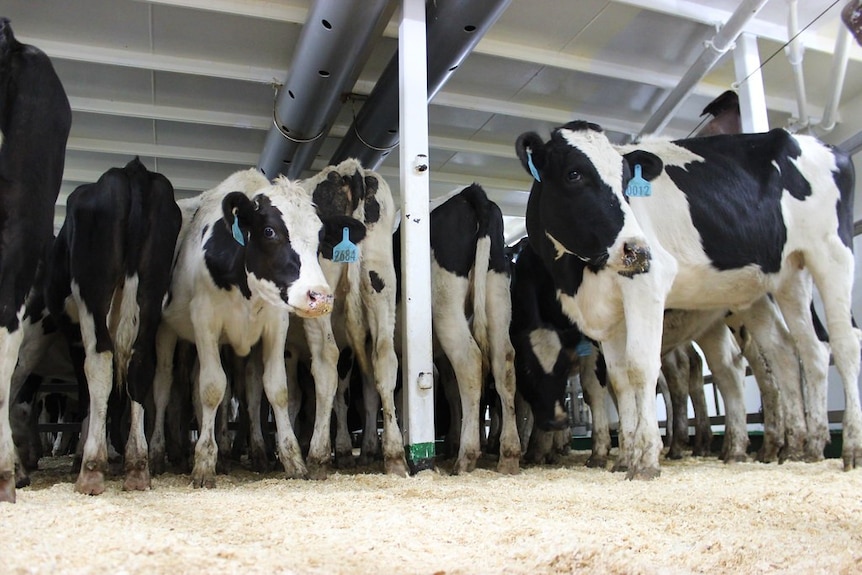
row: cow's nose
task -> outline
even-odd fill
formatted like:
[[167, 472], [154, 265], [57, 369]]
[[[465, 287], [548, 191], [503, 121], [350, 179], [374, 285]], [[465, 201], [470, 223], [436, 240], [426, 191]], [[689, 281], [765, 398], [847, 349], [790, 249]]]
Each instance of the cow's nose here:
[[631, 276], [636, 274], [648, 272], [650, 268], [651, 253], [648, 246], [639, 242], [625, 242], [623, 248], [623, 254], [622, 259], [623, 269], [620, 273]]
[[309, 290], [307, 294], [309, 310], [322, 315], [329, 313], [332, 311], [334, 297], [331, 293], [327, 293], [313, 290]]

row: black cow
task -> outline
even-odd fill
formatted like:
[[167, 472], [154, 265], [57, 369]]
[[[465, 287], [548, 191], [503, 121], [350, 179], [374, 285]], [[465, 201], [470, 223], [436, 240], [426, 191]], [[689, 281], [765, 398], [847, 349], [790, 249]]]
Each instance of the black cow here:
[[181, 226], [181, 216], [171, 183], [161, 174], [148, 171], [137, 157], [123, 168], [110, 168], [96, 183], [80, 185], [68, 198], [66, 219], [55, 242], [49, 266], [46, 295], [49, 310], [71, 338], [80, 333], [85, 352], [84, 367], [89, 393], [89, 421], [81, 468], [75, 487], [78, 492], [94, 495], [104, 492], [104, 474], [107, 467], [106, 414], [109, 395], [114, 385], [125, 391], [131, 401], [131, 428], [125, 450], [125, 478], [123, 489], [144, 490], [150, 487], [146, 437], [144, 433], [143, 404], [151, 390], [155, 369], [155, 336], [169, 284], [174, 246]]
[[553, 131], [551, 140], [545, 143], [537, 133], [522, 134], [515, 148], [524, 168], [535, 178], [527, 209], [527, 229], [532, 243], [553, 275], [564, 310], [586, 334], [601, 342], [621, 410], [621, 454], [628, 459], [629, 477], [654, 477], [659, 474], [658, 455], [661, 445], [652, 398], [659, 368], [663, 309], [743, 309], [772, 292], [802, 356], [810, 408], [818, 424], [810, 441], [828, 442], [825, 391], [829, 354], [814, 332], [809, 310], [813, 277], [824, 302], [834, 358], [845, 385], [843, 458], [846, 470], [862, 464], [862, 419], [857, 382], [860, 359], [859, 332], [851, 326], [850, 309], [854, 259], [852, 249], [854, 170], [849, 156], [808, 136], [793, 136], [781, 129], [759, 134], [722, 135], [673, 141], [652, 140], [623, 147], [614, 147], [598, 125], [577, 120]]
[[48, 57], [39, 48], [17, 42], [8, 19], [0, 17], [0, 247], [0, 373], [0, 501], [15, 502], [14, 449], [8, 417], [10, 402], [10, 379], [16, 363], [23, 334], [21, 323], [26, 298], [32, 287], [38, 263], [52, 237], [54, 206], [59, 192], [65, 161], [65, 148], [71, 124], [71, 109], [63, 87]]

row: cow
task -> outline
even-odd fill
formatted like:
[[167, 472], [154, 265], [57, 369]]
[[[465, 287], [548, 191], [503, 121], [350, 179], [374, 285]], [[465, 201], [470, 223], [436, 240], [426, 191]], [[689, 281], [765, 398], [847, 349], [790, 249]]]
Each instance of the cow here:
[[[351, 158], [325, 168], [315, 175], [299, 182], [311, 195], [320, 218], [353, 217], [364, 224], [366, 233], [355, 261], [333, 261], [325, 256], [319, 259], [327, 281], [336, 292], [335, 309], [330, 316], [302, 320], [315, 384], [315, 422], [307, 460], [310, 475], [325, 478], [331, 459], [330, 420], [340, 380], [343, 394], [346, 381], [346, 368], [338, 369], [340, 353], [349, 347], [363, 380], [364, 398], [371, 403], [366, 411], [373, 414], [373, 427], [363, 435], [362, 456], [368, 461], [380, 452], [377, 430], [377, 406], [382, 402], [383, 425], [382, 446], [384, 469], [387, 474], [406, 476], [408, 472], [402, 435], [396, 418], [395, 395], [398, 367], [395, 343], [396, 304], [397, 284], [392, 239], [397, 213], [388, 183], [376, 172], [363, 168], [359, 161]], [[343, 399], [338, 399], [340, 438], [335, 456], [342, 462], [352, 457], [352, 446], [344, 431], [346, 425]]]
[[533, 181], [526, 216], [528, 234], [553, 277], [564, 311], [589, 336], [601, 342], [621, 410], [621, 453], [627, 460], [629, 478], [658, 477], [660, 444], [652, 396], [658, 370], [664, 309], [743, 309], [771, 292], [800, 351], [817, 427], [808, 441], [828, 442], [825, 393], [828, 352], [813, 332], [810, 310], [812, 276], [824, 302], [835, 362], [844, 382], [845, 400], [843, 459], [845, 470], [862, 464], [862, 419], [857, 382], [860, 358], [860, 336], [849, 321], [854, 262], [852, 248], [854, 169], [848, 155], [809, 136], [793, 136], [781, 129], [759, 134], [737, 134], [675, 140], [652, 139], [624, 146], [614, 146], [598, 124], [575, 120], [553, 131], [548, 143], [534, 132], [523, 133], [516, 141], [516, 154]]
[[196, 487], [215, 487], [216, 462], [215, 416], [225, 394], [226, 376], [220, 360], [220, 344], [230, 345], [237, 355], [247, 357], [255, 344], [261, 343], [263, 364], [262, 383], [274, 414], [277, 429], [276, 450], [287, 477], [305, 477], [308, 473], [287, 413], [288, 396], [284, 363], [284, 348], [290, 313], [311, 318], [331, 313], [334, 295], [318, 263], [318, 250], [331, 254], [345, 227], [352, 242], [360, 242], [365, 232], [363, 224], [348, 216], [318, 217], [309, 192], [281, 175], [271, 182], [254, 168], [235, 172], [214, 188], [181, 203], [183, 222], [177, 242], [168, 298], [156, 341], [157, 361], [153, 392], [156, 414], [149, 455], [154, 465], [165, 465], [164, 416], [171, 389], [174, 352], [178, 339], [196, 344], [199, 364], [198, 396], [201, 404], [200, 434], [195, 446], [192, 484]]
[[[435, 362], [448, 361], [457, 383], [461, 418], [458, 442], [458, 455], [453, 469], [456, 474], [474, 471], [481, 452], [480, 425], [480, 401], [486, 377], [490, 376], [500, 400], [501, 422], [497, 471], [504, 474], [518, 474], [521, 451], [514, 408], [515, 394], [514, 349], [509, 337], [509, 326], [511, 321], [510, 272], [504, 246], [502, 213], [498, 205], [489, 200], [483, 188], [473, 183], [434, 208], [430, 215], [432, 319]], [[395, 244], [400, 245], [399, 237], [396, 233]]]
[[66, 144], [71, 126], [71, 108], [63, 87], [47, 55], [36, 47], [19, 42], [15, 37], [8, 18], [0, 18], [0, 149], [0, 305], [0, 502], [15, 502], [15, 462], [14, 446], [9, 423], [10, 395], [10, 380], [15, 367], [23, 335], [21, 327], [25, 301], [31, 289], [40, 257], [50, 244], [53, 231], [54, 205], [58, 196], [64, 168]]
[[[593, 415], [593, 444], [588, 466], [605, 467], [610, 449], [609, 423], [605, 410], [606, 388], [602, 387], [595, 375], [596, 359], [588, 360], [591, 355], [598, 352], [564, 312], [555, 294], [556, 290], [553, 278], [528, 240], [522, 240], [519, 256], [514, 264], [512, 290], [513, 312], [512, 337], [516, 347], [516, 365], [518, 369], [518, 388], [532, 406], [538, 427], [547, 430], [566, 425], [568, 416], [563, 408], [568, 374], [575, 359], [579, 359], [581, 382]], [[687, 402], [689, 391], [687, 381], [682, 394], [670, 368], [677, 353], [683, 350], [687, 354], [691, 339], [696, 339], [704, 350], [728, 409], [728, 427], [722, 457], [725, 461], [744, 460], [747, 444], [744, 405], [742, 395], [744, 367], [727, 328], [722, 322], [722, 311], [698, 312], [684, 312], [670, 310], [664, 314], [661, 351], [662, 362], [671, 376], [667, 378], [672, 397], [665, 397], [670, 421], [669, 434], [672, 438], [668, 457], [678, 458], [688, 438]], [[696, 376], [700, 378], [702, 396], [702, 373], [698, 363]], [[622, 470], [626, 462], [618, 463], [615, 469]], [[705, 433], [701, 421], [700, 436]], [[705, 412], [700, 408], [701, 419]], [[708, 443], [702, 436], [699, 441]]]
[[737, 134], [742, 132], [739, 99], [737, 93], [731, 90], [727, 90], [710, 102], [702, 111], [701, 116], [711, 115], [712, 116], [709, 120], [697, 133], [698, 136], [705, 136], [721, 134]]
[[81, 467], [74, 487], [77, 492], [96, 496], [105, 490], [104, 477], [108, 465], [106, 433], [108, 402], [113, 387], [131, 399], [131, 426], [124, 453], [124, 490], [147, 490], [150, 486], [147, 443], [144, 430], [144, 401], [151, 391], [155, 365], [155, 337], [169, 283], [172, 257], [182, 218], [170, 182], [163, 174], [149, 171], [137, 156], [124, 166], [109, 169], [94, 183], [79, 185], [67, 199], [67, 215], [53, 246], [46, 279], [46, 298], [48, 309], [70, 339], [80, 337], [83, 343], [84, 357], [83, 365], [89, 397], [89, 413]]

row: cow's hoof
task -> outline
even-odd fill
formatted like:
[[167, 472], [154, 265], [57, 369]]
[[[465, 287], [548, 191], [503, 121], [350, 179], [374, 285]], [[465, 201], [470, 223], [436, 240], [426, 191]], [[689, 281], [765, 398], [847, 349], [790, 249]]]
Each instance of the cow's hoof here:
[[13, 477], [14, 473], [12, 471], [0, 473], [0, 502], [16, 503], [16, 498], [15, 483]]
[[104, 472], [100, 470], [90, 470], [83, 468], [79, 474], [75, 484], [75, 491], [82, 494], [89, 495], [99, 495], [103, 493], [105, 489], [104, 480]]
[[195, 488], [204, 488], [211, 489], [216, 487], [215, 475], [212, 473], [192, 471], [192, 486]]
[[848, 446], [845, 446], [842, 451], [843, 468], [846, 472], [857, 468], [862, 468], [862, 447], [853, 448]]
[[506, 475], [516, 475], [520, 473], [519, 461], [519, 457], [515, 456], [501, 456], [498, 462], [497, 469], [498, 473]]
[[732, 453], [727, 455], [722, 459], [725, 464], [742, 463], [747, 462], [748, 459], [746, 453]]
[[[301, 459], [297, 460], [289, 460], [281, 462], [287, 479], [305, 479], [309, 477], [309, 473], [308, 469]], [[308, 466], [312, 466], [310, 462]]]
[[27, 487], [31, 485], [31, 480], [30, 476], [25, 473], [17, 477], [16, 476], [15, 487], [19, 489]]
[[477, 457], [470, 457], [464, 456], [457, 459], [453, 470], [453, 474], [457, 475], [471, 472], [475, 470], [477, 462]]
[[351, 451], [348, 453], [336, 453], [335, 462], [336, 468], [341, 469], [352, 469], [356, 467], [356, 461]]
[[264, 451], [257, 449], [253, 449], [250, 458], [251, 469], [256, 472], [261, 473], [267, 473], [270, 469], [270, 464], [268, 456]]
[[142, 459], [135, 461], [127, 462], [125, 466], [125, 477], [122, 489], [125, 491], [143, 491], [151, 489], [151, 482], [147, 459]]
[[637, 468], [631, 467], [626, 474], [626, 478], [630, 480], [652, 480], [658, 478], [661, 474], [661, 469], [657, 467]]
[[150, 461], [149, 467], [151, 471], [152, 475], [160, 475], [165, 473], [166, 466], [164, 457], [159, 458], [151, 458]]
[[605, 469], [607, 466], [607, 456], [602, 456], [594, 453], [586, 460], [585, 466], [589, 468], [598, 468]]
[[679, 460], [683, 458], [683, 454], [682, 450], [678, 447], [671, 447], [667, 453], [666, 458], [672, 460]]
[[384, 470], [386, 475], [391, 475], [401, 477], [406, 477], [409, 475], [407, 465], [405, 458], [403, 456], [397, 457], [386, 458], [384, 462]]
[[[330, 473], [330, 465], [328, 463], [322, 463], [310, 461], [308, 463], [307, 472], [305, 476], [309, 479], [319, 481], [326, 480]], [[289, 474], [289, 478], [293, 478], [293, 476]]]

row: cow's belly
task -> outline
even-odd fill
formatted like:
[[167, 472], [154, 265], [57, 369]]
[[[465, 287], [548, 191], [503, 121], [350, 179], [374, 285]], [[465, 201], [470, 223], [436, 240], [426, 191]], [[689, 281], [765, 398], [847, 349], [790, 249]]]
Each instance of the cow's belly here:
[[681, 267], [677, 274], [667, 299], [666, 307], [677, 309], [737, 309], [746, 307], [769, 291], [770, 278], [762, 273], [759, 268], [755, 266], [729, 271], [717, 271], [713, 268], [685, 268]]

